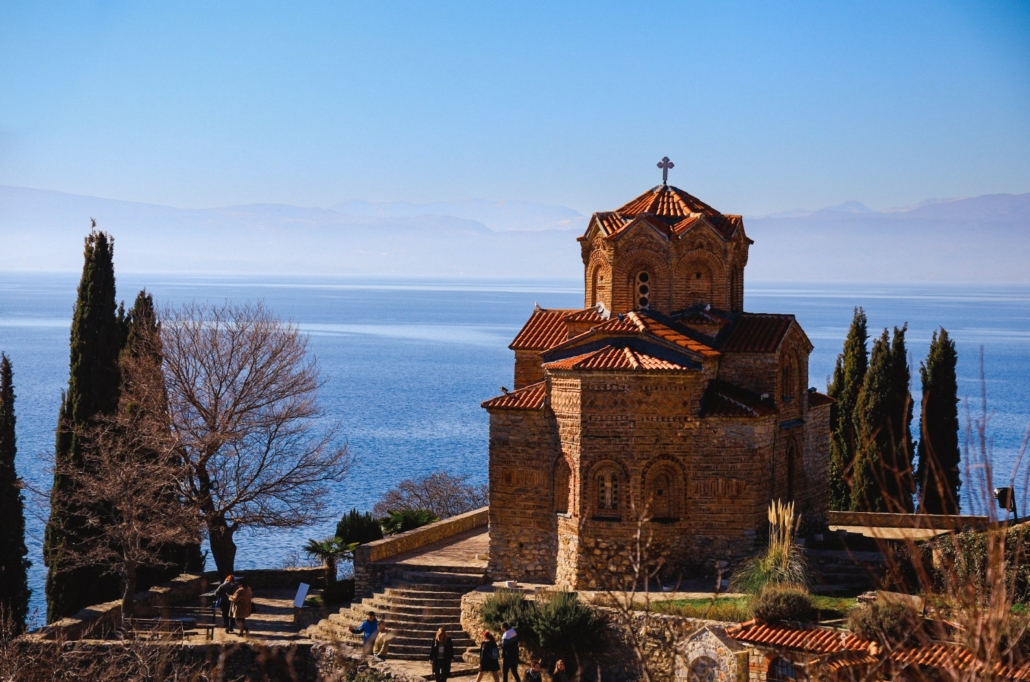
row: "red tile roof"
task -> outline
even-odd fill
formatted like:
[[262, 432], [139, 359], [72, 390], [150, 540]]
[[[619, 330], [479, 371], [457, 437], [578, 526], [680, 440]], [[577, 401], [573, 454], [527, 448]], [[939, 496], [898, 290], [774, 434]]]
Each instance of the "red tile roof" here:
[[771, 625], [756, 620], [752, 620], [726, 630], [728, 636], [739, 641], [768, 646], [798, 649], [815, 653], [831, 653], [846, 650], [868, 650], [868, 641], [851, 633], [829, 628], [813, 626], [794, 626], [782, 624]]
[[648, 332], [680, 347], [688, 349], [705, 357], [719, 357], [721, 353], [705, 343], [696, 340], [649, 316], [645, 313], [630, 312], [626, 316], [634, 320], [643, 332]]
[[640, 351], [636, 351], [629, 348], [607, 345], [599, 349], [583, 354], [547, 363], [543, 366], [549, 369], [562, 370], [626, 370], [649, 371], [679, 371], [692, 369], [689, 365], [677, 363], [659, 358]]
[[541, 381], [517, 390], [512, 391], [482, 403], [482, 407], [489, 409], [520, 409], [529, 410], [540, 409], [544, 406], [546, 395], [546, 381]]
[[836, 402], [832, 397], [816, 391], [810, 391], [808, 394], [808, 404], [809, 408], [819, 407], [824, 405], [828, 405]]
[[602, 323], [606, 321], [597, 310], [596, 308], [585, 308], [587, 309], [580, 310], [567, 314], [564, 319], [568, 322], [588, 322], [596, 324]]
[[573, 309], [536, 309], [521, 330], [509, 346], [513, 350], [545, 350], [566, 340], [568, 332], [564, 317], [570, 313], [579, 312]]
[[793, 315], [741, 313], [732, 325], [725, 339], [722, 343], [720, 349], [726, 352], [759, 352], [764, 353], [775, 352], [795, 319]]
[[660, 185], [648, 191], [629, 202], [617, 210], [621, 215], [634, 216], [644, 213], [648, 213], [661, 216], [685, 216], [698, 213], [711, 216], [720, 215], [715, 209], [684, 191], [668, 185]]
[[707, 387], [701, 403], [701, 417], [759, 417], [777, 413], [775, 406], [770, 403], [762, 401], [760, 396], [748, 390], [721, 380], [712, 380]]
[[[833, 672], [851, 666], [873, 665], [881, 660], [868, 652], [870, 642], [849, 632], [816, 626], [801, 626], [782, 624], [772, 625], [753, 620], [725, 630], [728, 636], [741, 642], [772, 647], [796, 649], [818, 654], [830, 654], [820, 664]], [[977, 662], [973, 652], [959, 644], [951, 643], [931, 643], [898, 649], [888, 655], [895, 662], [922, 667], [956, 670], [966, 672], [973, 670], [982, 675], [987, 671], [976, 668]], [[1015, 680], [1030, 680], [1030, 662], [1018, 668], [997, 664], [992, 667], [993, 675], [999, 678]]]

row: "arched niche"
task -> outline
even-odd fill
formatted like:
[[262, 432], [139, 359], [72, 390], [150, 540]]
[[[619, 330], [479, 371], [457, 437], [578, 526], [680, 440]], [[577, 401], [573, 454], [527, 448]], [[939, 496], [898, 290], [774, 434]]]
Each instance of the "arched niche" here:
[[646, 506], [648, 515], [653, 521], [672, 521], [680, 519], [684, 514], [685, 479], [681, 468], [675, 462], [665, 459], [658, 459], [649, 464], [643, 472], [643, 502]]
[[678, 263], [675, 270], [676, 281], [674, 307], [678, 310], [698, 304], [709, 304], [716, 308], [729, 309], [728, 290], [724, 265], [717, 256], [707, 251], [696, 250], [687, 253]]
[[564, 456], [559, 456], [556, 461], [554, 468], [554, 497], [553, 504], [555, 513], [562, 514], [568, 514], [570, 510], [574, 508], [574, 504], [572, 499], [574, 487], [573, 482], [572, 470], [568, 462]]
[[590, 469], [587, 488], [587, 496], [590, 515], [598, 518], [615, 519], [620, 519], [628, 513], [631, 506], [629, 480], [626, 472], [622, 466], [613, 460], [606, 460], [596, 464]]

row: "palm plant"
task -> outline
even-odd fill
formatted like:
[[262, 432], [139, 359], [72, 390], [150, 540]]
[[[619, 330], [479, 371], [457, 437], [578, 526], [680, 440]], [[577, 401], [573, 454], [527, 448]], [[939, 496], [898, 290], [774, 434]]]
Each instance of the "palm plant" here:
[[385, 535], [391, 535], [403, 532], [417, 528], [439, 520], [439, 517], [427, 510], [423, 509], [403, 509], [396, 511], [390, 511], [388, 516], [381, 521], [381, 525]]
[[322, 561], [323, 565], [326, 586], [334, 584], [337, 579], [337, 570], [338, 562], [342, 559], [352, 558], [353, 551], [358, 543], [345, 544], [339, 537], [332, 536], [320, 540], [310, 539], [304, 547], [305, 553]]

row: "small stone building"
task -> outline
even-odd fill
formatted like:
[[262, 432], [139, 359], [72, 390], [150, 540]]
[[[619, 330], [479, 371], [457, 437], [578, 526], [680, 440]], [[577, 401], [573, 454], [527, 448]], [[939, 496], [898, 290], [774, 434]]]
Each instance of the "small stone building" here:
[[793, 315], [744, 312], [744, 273], [751, 244], [740, 216], [724, 215], [682, 190], [662, 184], [614, 211], [594, 214], [581, 242], [586, 300], [582, 309], [536, 309], [510, 346], [515, 354], [514, 389], [483, 404], [490, 414], [490, 575], [495, 579], [520, 579], [582, 589], [613, 587], [631, 571], [629, 557], [640, 528], [652, 560], [662, 559], [664, 576], [672, 578], [691, 568], [739, 558], [753, 551], [765, 533], [767, 507], [772, 500], [794, 500], [806, 523], [824, 523], [828, 502], [829, 398], [808, 388], [808, 358], [813, 346]]

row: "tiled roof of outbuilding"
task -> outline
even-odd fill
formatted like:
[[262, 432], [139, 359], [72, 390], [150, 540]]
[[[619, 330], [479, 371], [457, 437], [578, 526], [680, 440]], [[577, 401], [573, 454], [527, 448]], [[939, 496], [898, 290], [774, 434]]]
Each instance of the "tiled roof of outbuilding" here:
[[530, 410], [543, 408], [546, 396], [546, 381], [541, 381], [510, 392], [481, 403], [483, 408], [490, 409], [521, 409]]
[[793, 315], [755, 313], [740, 313], [731, 326], [727, 336], [722, 342], [720, 349], [726, 352], [775, 352], [791, 325], [795, 320]]
[[720, 380], [711, 380], [702, 398], [700, 417], [759, 417], [777, 413], [775, 406], [769, 402], [762, 401], [760, 395], [736, 385]]
[[675, 371], [690, 370], [690, 366], [655, 357], [646, 353], [628, 348], [608, 345], [599, 349], [583, 354], [550, 362], [544, 365], [549, 369], [564, 370], [627, 370], [650, 371]]
[[866, 650], [869, 645], [868, 641], [851, 633], [824, 627], [810, 626], [796, 626], [781, 624], [772, 625], [756, 620], [752, 620], [726, 630], [728, 636], [739, 641], [754, 644], [803, 650], [814, 653], [831, 653], [846, 650]]

